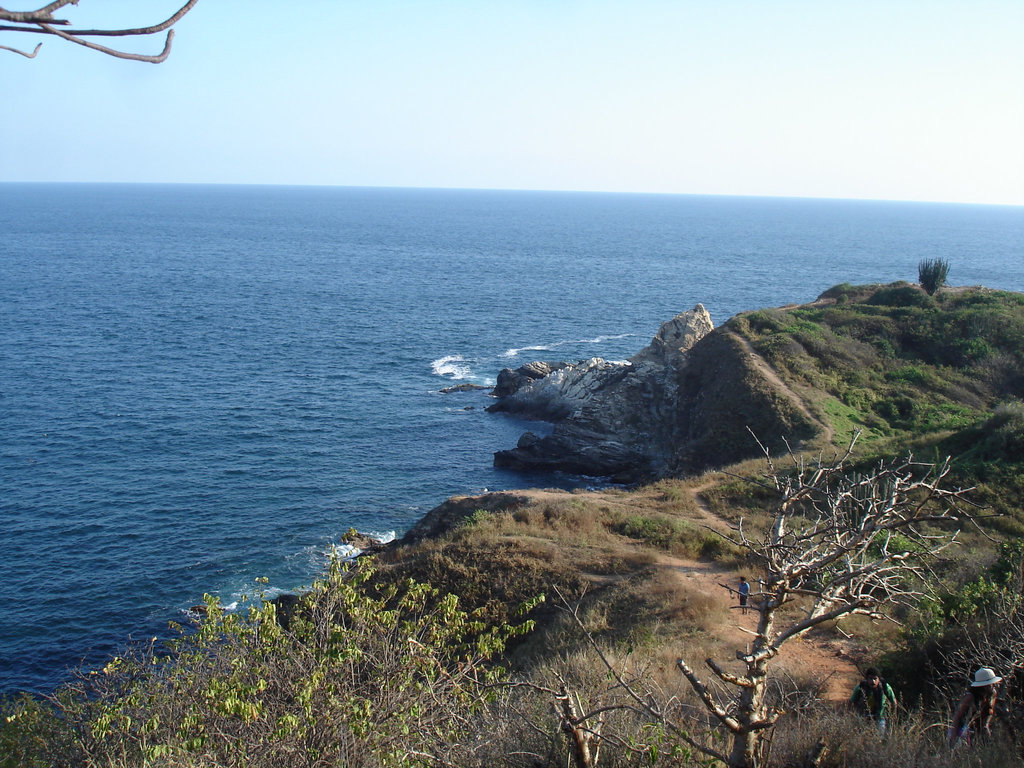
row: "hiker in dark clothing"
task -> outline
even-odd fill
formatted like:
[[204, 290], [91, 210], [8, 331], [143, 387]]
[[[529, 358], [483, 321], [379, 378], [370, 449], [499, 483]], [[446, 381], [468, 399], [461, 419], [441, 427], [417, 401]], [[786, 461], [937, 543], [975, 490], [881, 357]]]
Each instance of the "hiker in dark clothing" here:
[[892, 687], [882, 679], [877, 668], [871, 667], [866, 670], [863, 680], [855, 687], [850, 699], [851, 705], [866, 718], [877, 723], [880, 732], [885, 733], [889, 708], [896, 705], [896, 699]]
[[747, 613], [748, 600], [750, 591], [750, 585], [745, 576], [741, 576], [739, 586], [737, 592], [739, 596], [739, 602], [743, 615]]

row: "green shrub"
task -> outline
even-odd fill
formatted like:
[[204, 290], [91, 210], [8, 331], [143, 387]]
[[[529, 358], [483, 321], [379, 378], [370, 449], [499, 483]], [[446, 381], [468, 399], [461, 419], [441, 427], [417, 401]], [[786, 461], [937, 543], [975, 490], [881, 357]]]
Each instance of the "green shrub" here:
[[496, 698], [495, 684], [504, 672], [486, 661], [503, 651], [506, 640], [530, 630], [532, 624], [489, 626], [459, 607], [457, 597], [413, 581], [370, 586], [371, 567], [350, 572], [336, 559], [323, 578], [316, 581], [285, 629], [277, 619], [274, 602], [252, 605], [247, 612], [227, 613], [210, 597], [202, 624], [173, 643], [169, 654], [153, 643], [111, 660], [102, 670], [86, 673], [60, 691], [46, 707], [31, 699], [5, 706], [0, 744], [17, 765], [67, 765], [114, 768], [147, 765], [215, 766], [353, 765], [400, 766], [435, 764], [424, 755], [436, 755], [441, 764], [455, 763], [458, 745], [478, 735], [470, 720]]
[[895, 396], [887, 398], [880, 399], [872, 404], [872, 410], [891, 425], [896, 426], [902, 426], [909, 422], [913, 417], [917, 408], [915, 400], [906, 396]]
[[933, 381], [934, 377], [927, 371], [916, 365], [908, 365], [887, 373], [886, 378], [891, 381], [905, 382], [919, 386], [929, 384]]
[[679, 538], [680, 530], [676, 523], [671, 519], [659, 516], [648, 516], [632, 515], [613, 525], [612, 530], [627, 537], [642, 540], [661, 549], [670, 549], [675, 541]]
[[982, 451], [986, 456], [1019, 460], [1024, 454], [1024, 403], [1007, 403], [997, 406], [991, 418], [982, 427], [984, 437], [982, 441]]
[[1021, 577], [1021, 571], [1024, 564], [1024, 542], [1018, 539], [999, 543], [999, 556], [990, 568], [990, 573], [994, 582], [1001, 587], [1009, 587]]
[[962, 360], [962, 365], [967, 365], [985, 360], [993, 355], [993, 350], [990, 344], [986, 340], [979, 338], [971, 338], [969, 339], [963, 339], [956, 345], [956, 349]]
[[469, 515], [464, 518], [459, 524], [459, 528], [467, 528], [483, 524], [491, 520], [495, 517], [495, 513], [486, 509], [476, 509]]
[[850, 303], [862, 302], [875, 291], [879, 287], [876, 285], [853, 285], [849, 283], [842, 283], [828, 289], [818, 296], [818, 300], [834, 299], [839, 305]]
[[939, 258], [933, 259], [926, 259], [919, 262], [918, 269], [919, 282], [929, 296], [933, 295], [945, 284], [949, 268], [949, 264], [946, 260]]
[[56, 756], [69, 753], [72, 749], [73, 734], [60, 720], [54, 710], [31, 696], [23, 694], [16, 698], [5, 698], [0, 705], [0, 767], [5, 768], [47, 768], [54, 765]]
[[933, 298], [916, 286], [904, 283], [882, 289], [877, 292], [868, 300], [869, 304], [891, 307], [915, 307], [928, 308], [936, 306]]
[[829, 299], [834, 299], [840, 302], [844, 302], [848, 300], [851, 295], [855, 293], [856, 287], [846, 282], [832, 287], [820, 294], [818, 300]]

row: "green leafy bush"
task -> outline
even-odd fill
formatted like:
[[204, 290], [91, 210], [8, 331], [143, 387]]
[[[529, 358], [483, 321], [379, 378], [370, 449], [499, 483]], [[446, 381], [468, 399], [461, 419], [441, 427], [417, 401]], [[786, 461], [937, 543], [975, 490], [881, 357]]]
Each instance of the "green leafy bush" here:
[[625, 536], [643, 540], [664, 549], [668, 549], [679, 534], [673, 520], [661, 517], [632, 515], [613, 526], [613, 530]]
[[104, 669], [87, 673], [60, 691], [45, 705], [31, 698], [6, 707], [0, 742], [19, 765], [132, 766], [154, 764], [192, 766], [370, 765], [382, 767], [445, 764], [472, 732], [472, 717], [492, 701], [502, 670], [486, 662], [503, 651], [507, 639], [528, 632], [533, 622], [489, 627], [474, 614], [460, 609], [457, 597], [413, 581], [371, 587], [368, 563], [351, 573], [337, 559], [314, 585], [284, 629], [272, 601], [250, 606], [247, 612], [226, 613], [214, 598], [207, 598], [205, 616], [198, 627], [174, 642], [168, 653], [153, 643], [111, 660]]
[[878, 291], [867, 302], [871, 304], [892, 307], [918, 307], [927, 308], [935, 306], [935, 302], [931, 297], [930, 293], [923, 293], [918, 287], [907, 284], [897, 284], [896, 286], [888, 287]]
[[931, 383], [934, 379], [934, 376], [920, 366], [916, 365], [908, 365], [889, 372], [885, 377], [892, 381], [899, 381], [917, 385], [923, 385]]

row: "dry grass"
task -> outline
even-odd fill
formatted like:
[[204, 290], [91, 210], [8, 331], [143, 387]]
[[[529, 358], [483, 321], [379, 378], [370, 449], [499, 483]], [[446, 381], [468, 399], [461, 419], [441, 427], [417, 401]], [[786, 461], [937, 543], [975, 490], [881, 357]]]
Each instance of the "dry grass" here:
[[[699, 478], [663, 480], [628, 491], [604, 490], [594, 492], [524, 491], [525, 503], [472, 515], [446, 534], [402, 555], [400, 567], [430, 567], [412, 575], [446, 585], [465, 599], [502, 607], [494, 616], [504, 619], [517, 602], [544, 592], [549, 602], [535, 614], [539, 628], [512, 652], [513, 666], [535, 683], [550, 686], [560, 678], [589, 698], [584, 703], [594, 706], [618, 696], [604, 666], [580, 630], [559, 605], [556, 594], [564, 595], [617, 668], [660, 699], [689, 702], [684, 711], [703, 717], [675, 663], [680, 656], [707, 674], [704, 659], [711, 657], [728, 667], [745, 640], [735, 627], [743, 623], [715, 585], [749, 569], [714, 533], [742, 517], [748, 533], [767, 520], [776, 496], [741, 478], [760, 476], [763, 460], [752, 460], [722, 473], [709, 473]], [[824, 739], [830, 754], [822, 765], [870, 768], [935, 765], [939, 768], [960, 768], [971, 763], [940, 751], [933, 740], [939, 729], [926, 730], [923, 723], [907, 724], [883, 743], [856, 718], [848, 718], [825, 705], [825, 684], [842, 694], [847, 682], [833, 679], [832, 647], [844, 636], [834, 627], [822, 627], [805, 649], [801, 644], [773, 667], [772, 698], [794, 714], [778, 728], [771, 766], [802, 766], [809, 750]], [[508, 743], [506, 756], [492, 761], [494, 765], [553, 765], [566, 759], [548, 699], [534, 691], [510, 706], [534, 719], [519, 749]], [[896, 627], [848, 616], [838, 628], [867, 645], [858, 666], [876, 665], [899, 638]], [[621, 713], [611, 718], [607, 727], [642, 733], [642, 721]], [[602, 757], [602, 765], [636, 765], [636, 756], [608, 748]], [[984, 753], [993, 768], [1020, 764], [994, 748]], [[815, 651], [820, 657], [812, 668], [805, 665], [805, 657]]]
[[773, 745], [772, 766], [803, 765], [819, 743], [823, 743], [827, 750], [820, 766], [824, 768], [1008, 768], [1021, 765], [1021, 758], [1007, 741], [998, 740], [988, 744], [980, 744], [968, 749], [961, 747], [951, 751], [946, 744], [946, 723], [918, 715], [891, 722], [887, 735], [881, 736], [875, 725], [847, 712], [816, 713], [814, 718], [786, 718], [778, 726]]
[[558, 595], [578, 605], [590, 632], [609, 641], [649, 647], [676, 646], [681, 637], [689, 642], [733, 620], [720, 594], [686, 584], [666, 558], [707, 559], [711, 555], [724, 562], [736, 562], [734, 553], [726, 553], [722, 538], [691, 517], [704, 514], [696, 501], [692, 483], [664, 481], [631, 492], [603, 491], [595, 493], [531, 492], [531, 502], [508, 509], [474, 513], [443, 537], [423, 542], [397, 556], [393, 568], [419, 579], [450, 585], [470, 605], [487, 604], [495, 617], [505, 620], [517, 603], [542, 592], [549, 600], [536, 614], [539, 629], [516, 650], [517, 663], [526, 664], [550, 652], [569, 653], [582, 647], [580, 633], [559, 618]]
[[840, 622], [823, 626], [826, 631], [830, 631], [837, 635], [842, 634], [855, 636], [865, 647], [880, 649], [893, 647], [899, 640], [901, 631], [899, 626], [889, 621], [872, 620], [869, 617], [858, 615], [844, 617]]

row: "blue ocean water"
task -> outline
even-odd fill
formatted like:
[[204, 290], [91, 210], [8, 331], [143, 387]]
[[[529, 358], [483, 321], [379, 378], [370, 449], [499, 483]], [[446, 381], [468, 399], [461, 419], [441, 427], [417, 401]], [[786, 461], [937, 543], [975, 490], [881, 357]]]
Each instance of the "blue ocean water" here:
[[526, 192], [209, 186], [0, 184], [0, 581], [8, 597], [0, 618], [0, 692], [50, 689], [77, 663], [95, 663], [130, 639], [154, 634], [209, 591], [231, 604], [265, 575], [274, 591], [306, 584], [325, 562], [327, 549], [350, 527], [378, 533], [400, 532], [449, 495], [537, 485], [573, 484], [580, 479], [521, 475], [491, 467], [492, 452], [512, 446], [527, 424], [486, 412], [485, 392], [440, 394], [442, 387], [465, 382], [492, 384], [500, 368], [539, 359], [626, 358], [646, 344], [662, 322], [702, 301], [718, 324], [740, 310], [809, 301], [833, 284], [914, 280], [921, 258], [948, 258], [951, 282], [1024, 291], [1024, 208], [846, 201]]

